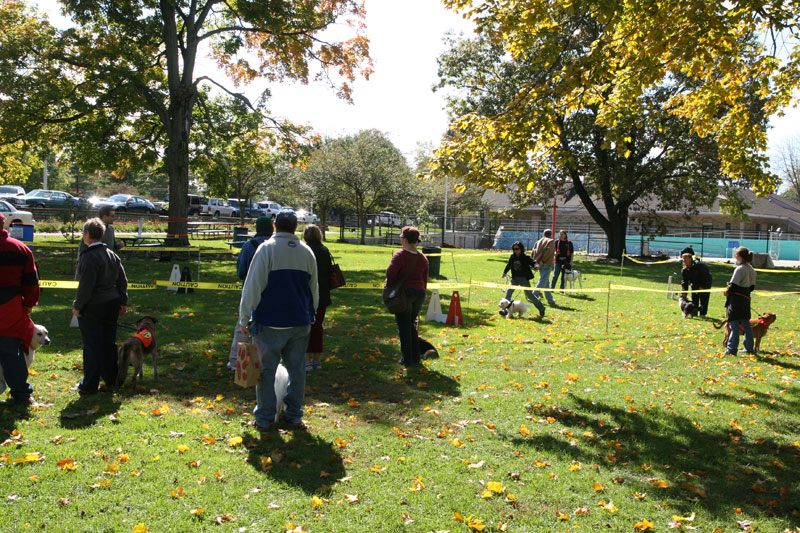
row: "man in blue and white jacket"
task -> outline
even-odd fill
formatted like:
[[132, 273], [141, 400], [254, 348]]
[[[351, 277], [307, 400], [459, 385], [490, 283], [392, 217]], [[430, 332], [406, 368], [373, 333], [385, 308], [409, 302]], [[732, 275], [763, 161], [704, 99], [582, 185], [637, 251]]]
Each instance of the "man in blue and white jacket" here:
[[260, 355], [261, 381], [256, 387], [257, 404], [254, 412], [257, 428], [262, 432], [270, 430], [275, 420], [277, 403], [274, 387], [276, 369], [282, 358], [289, 376], [284, 417], [289, 426], [304, 427], [302, 418], [305, 382], [305, 352], [318, 301], [318, 277], [315, 257], [311, 249], [296, 236], [297, 218], [293, 209], [279, 211], [275, 219], [275, 235], [257, 248], [246, 277], [239, 308], [239, 324], [244, 334], [252, 334]]

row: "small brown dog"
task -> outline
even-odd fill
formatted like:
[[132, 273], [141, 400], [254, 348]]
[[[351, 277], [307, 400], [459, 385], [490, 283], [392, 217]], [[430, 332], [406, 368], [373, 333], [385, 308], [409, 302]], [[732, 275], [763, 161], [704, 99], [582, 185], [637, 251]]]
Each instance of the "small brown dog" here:
[[127, 376], [128, 368], [132, 363], [134, 370], [132, 380], [134, 391], [139, 379], [143, 378], [143, 362], [146, 355], [152, 354], [153, 362], [154, 380], [158, 381], [157, 361], [158, 349], [155, 327], [158, 319], [148, 316], [143, 316], [137, 323], [138, 328], [136, 333], [125, 341], [118, 350], [118, 368], [117, 387], [122, 387]]
[[[760, 348], [760, 344], [761, 340], [766, 334], [770, 325], [776, 321], [776, 314], [772, 313], [765, 313], [756, 319], [750, 319], [750, 324], [753, 332], [754, 344], [754, 351], [758, 352]], [[718, 325], [715, 322], [714, 327], [719, 330], [724, 324], [725, 328], [725, 333], [722, 345], [726, 347], [731, 333], [730, 326], [727, 319]]]

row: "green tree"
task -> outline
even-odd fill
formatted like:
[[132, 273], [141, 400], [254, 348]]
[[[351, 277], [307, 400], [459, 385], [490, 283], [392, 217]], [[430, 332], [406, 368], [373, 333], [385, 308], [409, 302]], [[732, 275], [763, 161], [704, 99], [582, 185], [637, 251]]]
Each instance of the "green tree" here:
[[[546, 139], [542, 146], [557, 142], [559, 128], [551, 113], [529, 113], [552, 105], [571, 112], [577, 108], [597, 106], [597, 126], [612, 127], [626, 118], [646, 92], [671, 79], [688, 79], [685, 90], [670, 96], [663, 106], [667, 114], [686, 118], [694, 135], [713, 138], [718, 146], [721, 173], [734, 181], [744, 176], [758, 194], [772, 193], [778, 178], [766, 170], [766, 123], [752, 118], [752, 92], [761, 98], [764, 114], [769, 117], [791, 103], [800, 78], [800, 61], [797, 12], [800, 6], [797, 1], [708, 2], [704, 0], [665, 0], [657, 2], [613, 2], [598, 0], [552, 2], [548, 0], [500, 0], [489, 3], [467, 0], [444, 0], [445, 5], [476, 21], [477, 30], [488, 39], [502, 44], [503, 53], [514, 59], [524, 58], [537, 62], [537, 70], [548, 73], [554, 90], [543, 90], [536, 82], [521, 86], [512, 112], [525, 113], [520, 118]], [[597, 23], [597, 30], [588, 41], [581, 34], [571, 36], [570, 19], [576, 15], [591, 16]], [[585, 41], [582, 53], [565, 62], [566, 56], [575, 54], [563, 45], [572, 38]], [[764, 45], [754, 50], [748, 36], [759, 34]], [[479, 121], [473, 128], [487, 127], [487, 123]], [[531, 59], [530, 50], [536, 50], [538, 55]], [[483, 136], [491, 136], [493, 131], [483, 131]]]
[[[239, 217], [243, 226], [246, 213], [245, 206], [258, 195], [263, 193], [275, 175], [275, 164], [279, 158], [276, 151], [276, 137], [266, 124], [261, 110], [249, 108], [240, 98], [218, 97], [209, 101], [201, 108], [211, 126], [198, 135], [196, 166], [203, 174], [203, 180], [209, 187], [209, 193], [226, 198], [231, 195], [240, 201]], [[281, 125], [280, 132], [287, 133], [287, 125]]]
[[310, 154], [309, 161], [303, 175], [311, 185], [315, 201], [322, 211], [322, 206], [338, 205], [357, 215], [361, 232], [361, 244], [365, 242], [367, 215], [391, 206], [406, 193], [411, 173], [402, 153], [378, 130], [366, 130], [354, 135], [324, 141], [321, 146]]
[[[134, 170], [152, 168], [161, 160], [170, 179], [170, 234], [186, 235], [185, 213], [193, 145], [194, 107], [206, 99], [203, 83], [245, 99], [216, 80], [195, 73], [199, 53], [206, 48], [235, 84], [247, 83], [260, 76], [276, 82], [286, 78], [306, 82], [314, 75], [331, 83], [334, 71], [342, 78], [336, 89], [341, 98], [350, 98], [350, 84], [358, 74], [369, 75], [368, 42], [362, 34], [363, 7], [358, 0], [257, 0], [239, 3], [220, 0], [137, 1], [121, 2], [110, 0], [62, 0], [63, 9], [76, 26], [64, 31], [57, 31], [17, 0], [7, 0], [0, 5], [0, 24], [13, 30], [0, 36], [0, 96], [4, 103], [0, 115], [0, 144], [16, 143], [32, 132], [50, 136], [71, 147], [83, 169]], [[325, 30], [335, 23], [347, 23], [354, 29], [354, 37], [337, 42], [325, 40]]]
[[[451, 50], [440, 59], [440, 87], [451, 86], [460, 90], [449, 98], [449, 107], [456, 120], [450, 140], [440, 147], [432, 164], [434, 176], [445, 172], [461, 176], [465, 181], [511, 192], [518, 205], [547, 202], [576, 193], [593, 219], [603, 228], [609, 241], [608, 257], [620, 258], [624, 249], [629, 212], [636, 206], [639, 210], [677, 210], [688, 213], [715, 200], [721, 182], [731, 191], [728, 208], [741, 211], [741, 200], [734, 191], [762, 175], [732, 177], [723, 171], [722, 149], [714, 136], [697, 134], [690, 119], [672, 112], [670, 103], [693, 92], [696, 82], [681, 73], [665, 78], [626, 101], [625, 113], [609, 122], [603, 117], [615, 97], [615, 85], [596, 85], [587, 72], [581, 73], [596, 41], [602, 37], [604, 27], [587, 8], [578, 7], [558, 13], [557, 28], [537, 33], [537, 39], [526, 39], [527, 49], [504, 53], [510, 43], [504, 41], [495, 27], [485, 23], [479, 38], [451, 43]], [[763, 128], [766, 120], [755, 84], [748, 87], [748, 124]], [[717, 120], [725, 117], [726, 106], [717, 106]], [[742, 47], [754, 61], [756, 47]], [[582, 91], [578, 95], [572, 84], [583, 81]]]

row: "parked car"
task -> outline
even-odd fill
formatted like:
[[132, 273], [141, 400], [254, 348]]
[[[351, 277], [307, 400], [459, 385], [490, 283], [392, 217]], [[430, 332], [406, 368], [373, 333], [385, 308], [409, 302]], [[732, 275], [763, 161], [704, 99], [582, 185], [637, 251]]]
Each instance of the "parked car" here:
[[166, 214], [168, 211], [169, 205], [168, 201], [154, 201], [152, 202], [157, 212], [162, 214]]
[[0, 201], [0, 213], [2, 213], [6, 220], [6, 225], [9, 226], [14, 223], [31, 224], [35, 223], [32, 213], [28, 211], [17, 210], [15, 206], [6, 201]]
[[[207, 211], [208, 202], [208, 198], [199, 195], [189, 194], [187, 202], [187, 216], [200, 215]], [[170, 195], [166, 193], [162, 207], [162, 212], [168, 212], [169, 207]]]
[[19, 186], [7, 185], [2, 185], [0, 188], [0, 200], [10, 203], [11, 205], [20, 207], [26, 205], [23, 198], [26, 194], [24, 188]]
[[277, 214], [283, 207], [279, 204], [275, 202], [269, 201], [263, 201], [258, 204], [260, 208], [261, 208], [265, 215], [269, 216], [274, 219]]
[[308, 224], [316, 224], [320, 221], [317, 215], [307, 210], [302, 209], [297, 211], [296, 212], [297, 218], [299, 223]]
[[24, 198], [25, 204], [28, 206], [38, 208], [71, 208], [81, 206], [82, 204], [81, 200], [66, 192], [36, 189], [27, 194]]
[[105, 206], [112, 206], [117, 212], [146, 213], [152, 213], [156, 212], [155, 206], [148, 200], [142, 197], [128, 194], [118, 194], [112, 196], [107, 199], [98, 202], [93, 206], [99, 209]]
[[256, 218], [265, 214], [264, 210], [259, 207], [259, 204], [253, 201], [249, 201], [247, 204], [239, 199], [229, 198], [228, 202], [234, 209], [233, 217], [239, 217], [242, 209], [244, 209], [244, 216], [248, 218]]
[[388, 211], [381, 211], [376, 215], [375, 220], [375, 225], [389, 226], [393, 226], [398, 227], [402, 226], [402, 218], [398, 214]]
[[202, 214], [212, 216], [213, 218], [226, 217], [234, 217], [235, 208], [231, 206], [229, 202], [225, 200], [217, 198], [212, 198], [208, 200], [207, 210]]

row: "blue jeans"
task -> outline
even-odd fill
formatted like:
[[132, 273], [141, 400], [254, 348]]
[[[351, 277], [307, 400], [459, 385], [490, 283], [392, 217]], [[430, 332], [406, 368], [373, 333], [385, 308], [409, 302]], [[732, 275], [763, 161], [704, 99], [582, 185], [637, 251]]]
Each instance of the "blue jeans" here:
[[[542, 264], [539, 271], [540, 277], [538, 284], [537, 282], [536, 288], [550, 288], [550, 276], [554, 266]], [[549, 304], [554, 304], [555, 302], [552, 291], [543, 291], [547, 300]], [[537, 297], [541, 298], [541, 291], [535, 291], [534, 293]]]
[[[539, 299], [533, 293], [533, 291], [525, 290], [524, 292], [526, 299], [536, 307], [543, 316], [545, 308]], [[513, 285], [530, 287], [530, 281], [523, 277], [511, 277], [511, 284]], [[510, 301], [515, 289], [507, 289], [505, 298]]]
[[561, 277], [560, 289], [564, 290], [565, 286], [565, 275], [566, 271], [571, 269], [564, 268], [567, 264], [556, 261], [555, 268], [551, 285], [551, 288], [555, 288], [556, 284], [560, 275]]
[[747, 353], [752, 353], [754, 350], [754, 341], [752, 329], [749, 319], [743, 319], [739, 320], [732, 320], [728, 322], [731, 330], [727, 345], [727, 352], [735, 355], [738, 350], [740, 330], [740, 324], [744, 329], [744, 339], [743, 343], [744, 349]]
[[23, 352], [21, 349], [21, 340], [17, 338], [7, 337], [0, 337], [0, 368], [2, 368], [5, 381], [9, 388], [12, 397], [17, 401], [25, 401], [29, 399], [33, 390], [31, 386], [27, 383], [28, 371]]
[[402, 357], [400, 363], [407, 367], [419, 364], [421, 357], [418, 333], [415, 323], [425, 299], [426, 292], [419, 289], [405, 288], [408, 305], [408, 309], [404, 312], [395, 314], [395, 318], [398, 330], [398, 336], [400, 340]]
[[306, 377], [305, 366], [305, 352], [310, 331], [310, 325], [293, 327], [282, 329], [267, 327], [256, 323], [252, 330], [254, 343], [259, 351], [261, 369], [260, 373], [261, 381], [256, 387], [257, 404], [254, 410], [254, 416], [257, 424], [266, 429], [274, 423], [277, 413], [277, 400], [274, 388], [274, 380], [277, 367], [281, 361], [286, 368], [289, 376], [287, 392], [285, 399], [285, 418], [290, 423], [302, 422], [305, 382]]

